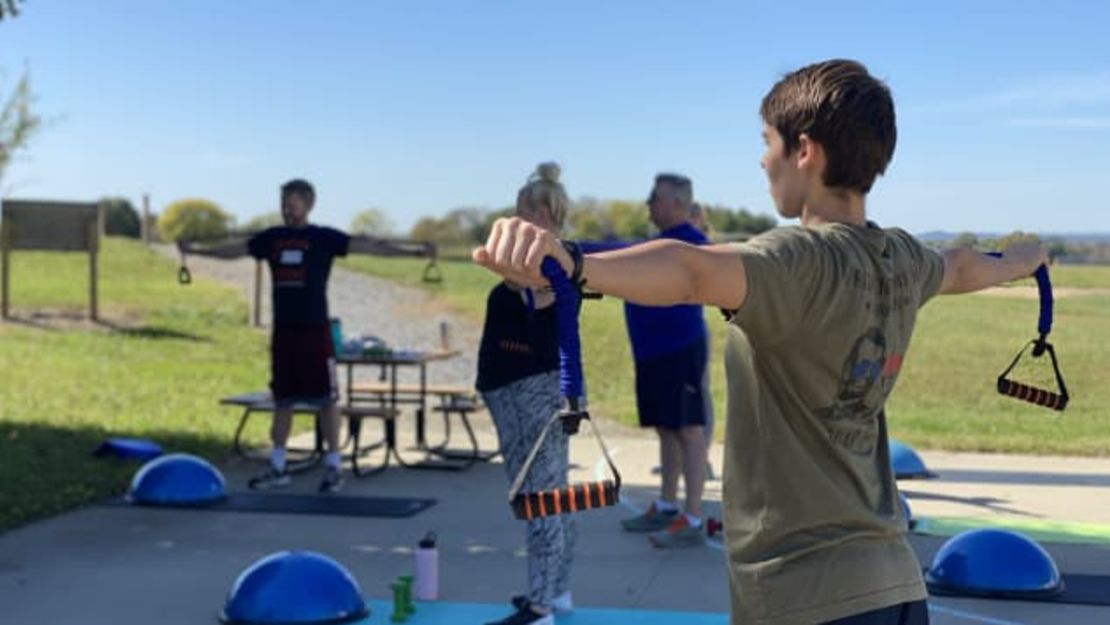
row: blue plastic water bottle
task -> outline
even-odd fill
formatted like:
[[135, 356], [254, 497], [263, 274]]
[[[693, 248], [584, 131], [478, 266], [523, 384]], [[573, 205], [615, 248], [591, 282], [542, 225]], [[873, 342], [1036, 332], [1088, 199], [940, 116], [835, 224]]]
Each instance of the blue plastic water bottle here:
[[330, 328], [334, 352], [337, 356], [341, 353], [344, 347], [341, 323], [339, 318], [332, 317], [330, 320]]

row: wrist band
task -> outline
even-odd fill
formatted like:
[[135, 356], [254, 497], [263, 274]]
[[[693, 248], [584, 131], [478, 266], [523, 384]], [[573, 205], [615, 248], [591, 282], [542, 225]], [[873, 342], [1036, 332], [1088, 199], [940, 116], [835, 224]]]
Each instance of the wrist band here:
[[564, 248], [572, 258], [573, 268], [569, 276], [571, 283], [577, 286], [583, 284], [582, 276], [584, 261], [584, 256], [581, 247], [577, 242], [562, 239], [561, 243]]

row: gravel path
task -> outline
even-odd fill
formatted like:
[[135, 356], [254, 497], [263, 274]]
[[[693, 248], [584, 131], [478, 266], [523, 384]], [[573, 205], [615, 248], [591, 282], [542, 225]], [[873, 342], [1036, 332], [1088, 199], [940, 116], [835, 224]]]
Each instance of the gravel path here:
[[[344, 336], [373, 335], [383, 338], [391, 347], [402, 349], [433, 349], [440, 346], [440, 322], [449, 323], [450, 347], [463, 351], [460, 357], [428, 365], [428, 382], [472, 384], [475, 378], [477, 350], [481, 331], [481, 325], [447, 309], [423, 291], [334, 266], [330, 279], [328, 295], [330, 315], [341, 318]], [[188, 267], [195, 278], [206, 278], [230, 284], [240, 289], [248, 304], [253, 296], [255, 263], [253, 259], [222, 260], [193, 255], [188, 258]], [[270, 321], [270, 297], [269, 272], [264, 267], [262, 291], [262, 324], [268, 326]], [[375, 379], [377, 369], [370, 367], [358, 367], [355, 379], [364, 380]], [[176, 251], [168, 246], [161, 246], [162, 251], [176, 259]], [[403, 374], [415, 374], [414, 368], [401, 368]], [[403, 380], [416, 378], [403, 375]]]

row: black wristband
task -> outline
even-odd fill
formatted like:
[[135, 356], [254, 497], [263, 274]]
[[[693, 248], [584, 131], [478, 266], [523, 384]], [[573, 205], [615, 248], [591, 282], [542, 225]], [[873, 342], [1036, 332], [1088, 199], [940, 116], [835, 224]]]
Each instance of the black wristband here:
[[569, 277], [572, 284], [580, 286], [583, 282], [582, 277], [584, 258], [581, 247], [577, 242], [562, 239], [561, 244], [571, 257], [573, 264], [573, 268]]

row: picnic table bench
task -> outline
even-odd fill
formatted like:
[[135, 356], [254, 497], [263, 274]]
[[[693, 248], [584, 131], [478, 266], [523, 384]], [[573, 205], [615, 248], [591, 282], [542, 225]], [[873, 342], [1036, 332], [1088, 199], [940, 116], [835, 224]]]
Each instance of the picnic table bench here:
[[[337, 405], [340, 417], [345, 418], [348, 424], [348, 439], [340, 448], [352, 447], [349, 456], [353, 473], [360, 476], [379, 472], [387, 466], [389, 457], [388, 452], [380, 465], [368, 470], [359, 465], [359, 459], [376, 449], [389, 445], [394, 422], [400, 412], [395, 408], [384, 406], [352, 405]], [[219, 404], [242, 407], [243, 411], [234, 436], [233, 449], [236, 454], [244, 458], [255, 459], [242, 445], [242, 434], [249, 418], [256, 412], [272, 413], [276, 407], [270, 392], [261, 391], [229, 396], [221, 399]], [[295, 402], [290, 406], [294, 414], [312, 414], [315, 418], [315, 443], [312, 449], [289, 449], [293, 452], [301, 452], [305, 457], [290, 463], [290, 471], [305, 470], [318, 464], [323, 454], [323, 438], [318, 417], [322, 409], [322, 405], [306, 402]], [[368, 418], [381, 420], [385, 427], [385, 435], [379, 440], [364, 446], [360, 440], [362, 421]]]

